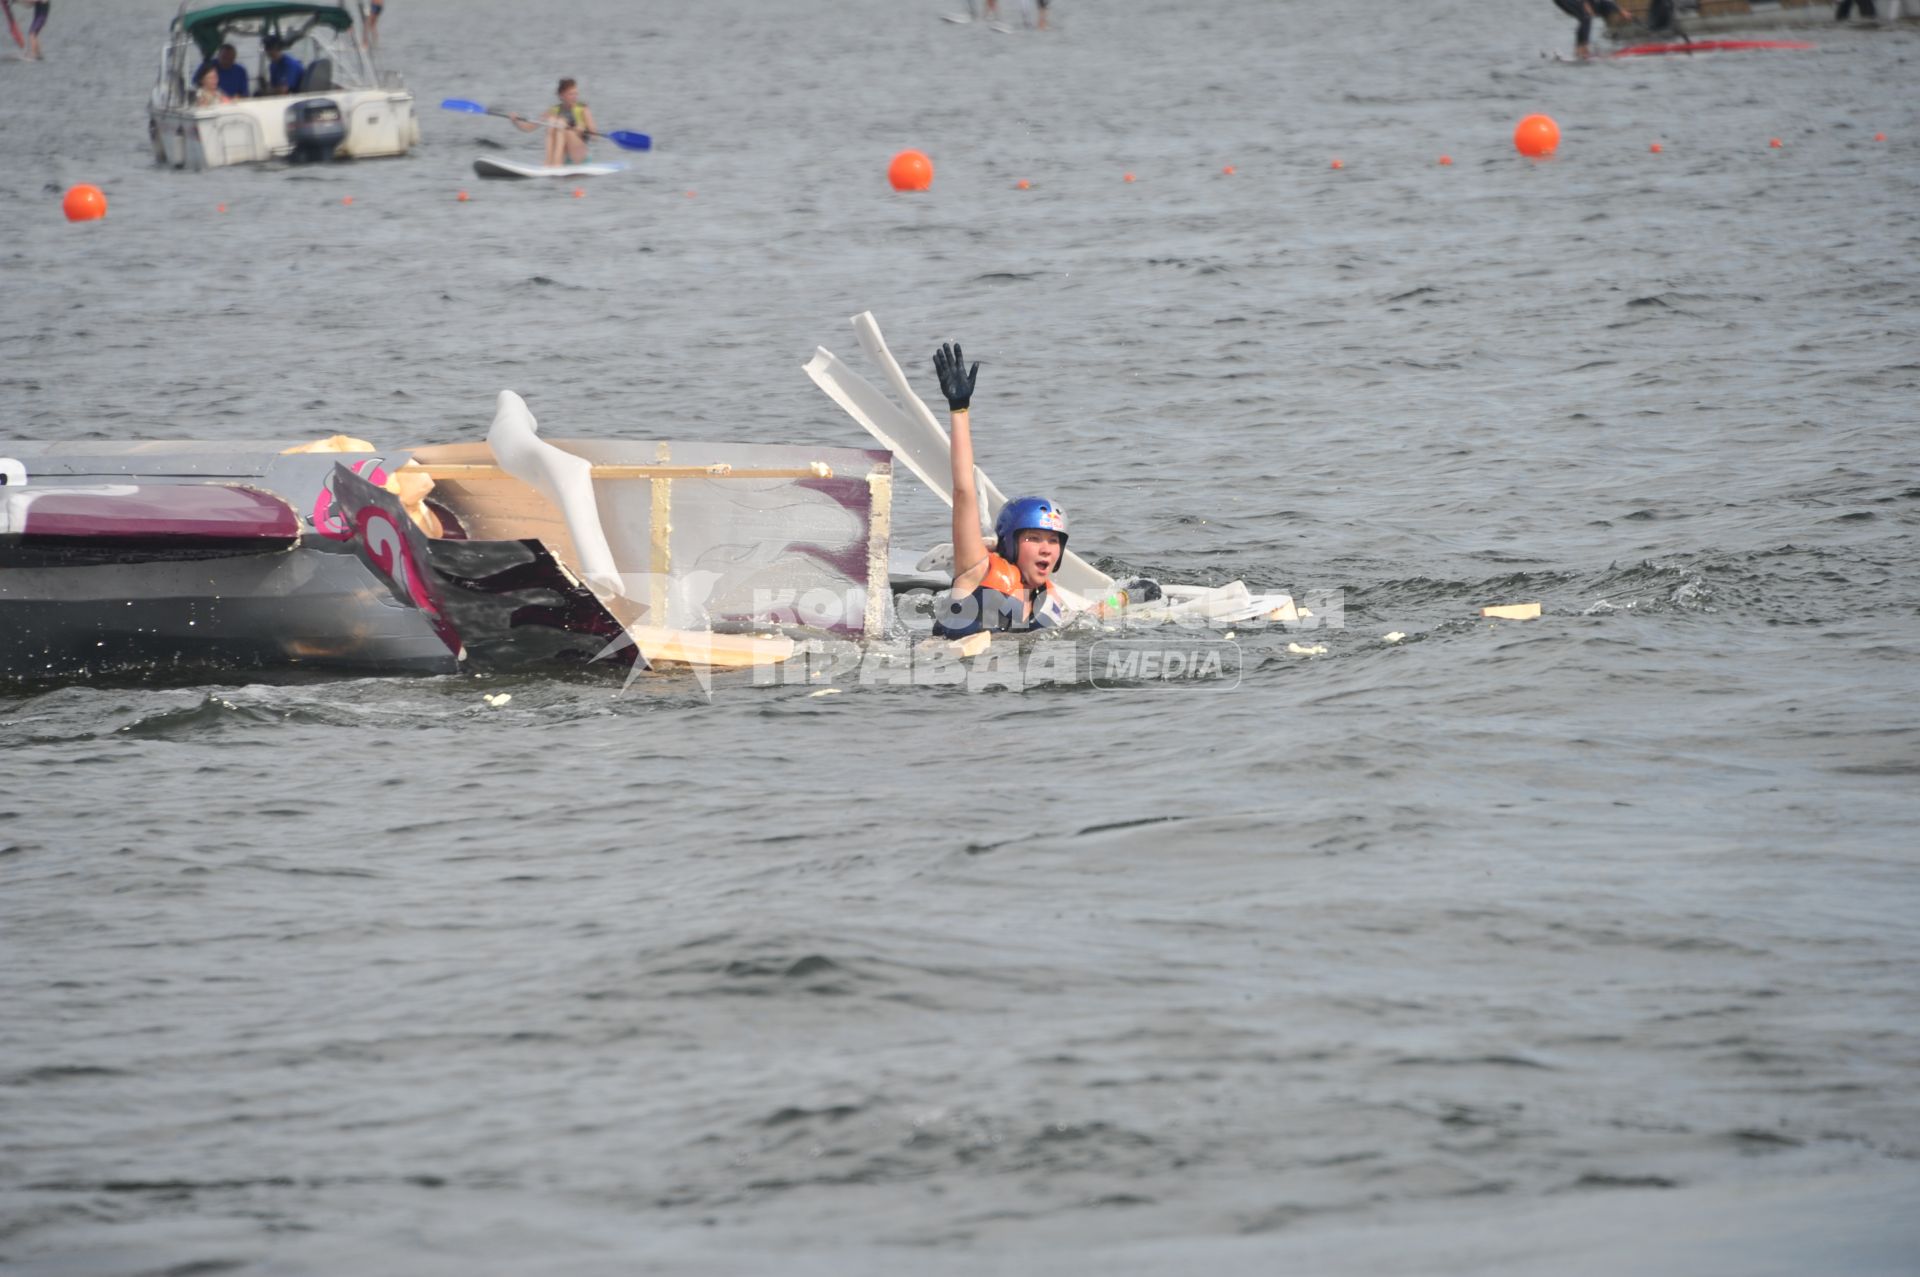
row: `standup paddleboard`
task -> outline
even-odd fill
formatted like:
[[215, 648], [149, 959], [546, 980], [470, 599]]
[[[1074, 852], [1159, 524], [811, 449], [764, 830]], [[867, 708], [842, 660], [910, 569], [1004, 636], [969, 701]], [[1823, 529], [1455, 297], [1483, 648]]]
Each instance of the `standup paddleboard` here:
[[607, 175], [625, 171], [628, 166], [621, 162], [550, 166], [526, 163], [504, 158], [482, 157], [474, 160], [473, 167], [478, 177], [495, 179], [569, 178]]
[[1664, 43], [1636, 45], [1613, 50], [1610, 56], [1621, 57], [1723, 51], [1778, 50], [1807, 50], [1816, 47], [1810, 43], [1801, 41], [1757, 40], [1697, 40], [1689, 43]]

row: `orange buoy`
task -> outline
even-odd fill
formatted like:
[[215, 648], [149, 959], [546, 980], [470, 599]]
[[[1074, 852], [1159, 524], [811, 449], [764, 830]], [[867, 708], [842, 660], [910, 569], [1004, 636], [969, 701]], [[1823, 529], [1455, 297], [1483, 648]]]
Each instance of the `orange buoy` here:
[[576, 199], [584, 198], [585, 194], [585, 189], [581, 187], [577, 187], [573, 190], [572, 197]]
[[1655, 154], [1661, 153], [1663, 149], [1662, 144], [1656, 141], [1650, 144], [1649, 151]]
[[1123, 181], [1127, 183], [1131, 183], [1135, 182], [1136, 178], [1135, 174], [1131, 172], [1128, 172], [1123, 175]]
[[1236, 170], [1235, 166], [1231, 165], [1227, 165], [1223, 167], [1222, 172], [1225, 175], [1231, 175], [1235, 174]]
[[354, 197], [350, 195], [342, 197], [342, 201], [343, 206], [348, 206], [353, 205]]
[[1883, 132], [1877, 132], [1874, 136], [1874, 141], [1879, 142], [1884, 142], [1886, 139], [1886, 134]]
[[896, 191], [924, 191], [929, 189], [933, 176], [933, 166], [929, 157], [917, 150], [909, 149], [896, 154], [891, 161], [888, 170], [888, 180]]
[[469, 192], [462, 190], [457, 193], [457, 202], [467, 202], [469, 199]]
[[1451, 166], [1453, 161], [1450, 155], [1442, 154], [1438, 160], [1438, 164], [1442, 166]]
[[691, 199], [696, 197], [696, 192], [690, 189], [685, 192], [685, 197]]
[[1343, 161], [1338, 158], [1333, 158], [1330, 165], [1331, 169], [1338, 170], [1343, 168]]
[[1537, 113], [1526, 116], [1516, 125], [1513, 137], [1514, 144], [1520, 153], [1531, 158], [1543, 158], [1552, 154], [1557, 148], [1560, 138], [1560, 132], [1557, 124], [1551, 117]]
[[1783, 141], [1777, 137], [1770, 138], [1770, 148], [1783, 148]]
[[108, 207], [106, 197], [98, 187], [88, 184], [79, 184], [70, 188], [65, 194], [63, 200], [63, 212], [69, 221], [74, 222], [95, 220], [105, 217]]
[[222, 203], [216, 206], [216, 213], [226, 214], [227, 208], [226, 204]]
[[1024, 190], [1030, 189], [1030, 182], [1026, 179], [1021, 179], [1016, 183], [1017, 189]]

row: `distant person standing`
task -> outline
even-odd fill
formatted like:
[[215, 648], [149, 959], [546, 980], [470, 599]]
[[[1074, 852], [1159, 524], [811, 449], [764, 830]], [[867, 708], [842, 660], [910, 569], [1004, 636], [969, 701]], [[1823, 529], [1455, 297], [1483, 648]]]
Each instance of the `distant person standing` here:
[[[35, 0], [32, 6], [33, 14], [28, 31], [28, 57], [37, 61], [43, 57], [40, 39], [40, 35], [49, 15], [51, 0]], [[1872, 0], [1861, 0], [1866, 7], [1863, 11], [1871, 17], [1872, 11], [1871, 4]]]
[[[1589, 41], [1592, 23], [1594, 16], [1611, 17], [1625, 16], [1615, 0], [1554, 0], [1556, 6], [1579, 22], [1575, 46], [1575, 56], [1581, 60], [1590, 57]], [[1868, 4], [1872, 0], [1862, 0]]]
[[367, 44], [369, 49], [377, 49], [378, 43], [378, 26], [384, 7], [382, 0], [370, 0], [366, 26]]

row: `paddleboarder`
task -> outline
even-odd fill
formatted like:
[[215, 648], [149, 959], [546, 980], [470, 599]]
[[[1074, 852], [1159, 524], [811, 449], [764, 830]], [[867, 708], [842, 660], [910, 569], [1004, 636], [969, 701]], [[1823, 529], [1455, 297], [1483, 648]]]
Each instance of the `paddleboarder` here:
[[966, 366], [959, 343], [948, 343], [936, 350], [933, 363], [950, 410], [952, 478], [952, 528], [954, 576], [950, 593], [936, 611], [934, 634], [954, 640], [984, 631], [1024, 631], [1060, 625], [1068, 611], [1051, 578], [1067, 547], [1067, 517], [1058, 502], [1037, 495], [1007, 501], [995, 522], [995, 542], [990, 549], [982, 533], [970, 430], [970, 401], [979, 365]]
[[1589, 39], [1594, 16], [1621, 17], [1623, 12], [1614, 0], [1554, 0], [1556, 6], [1579, 22], [1575, 45], [1575, 56], [1580, 59], [1590, 58]]
[[557, 88], [558, 102], [546, 111], [538, 121], [530, 121], [510, 112], [507, 118], [524, 133], [545, 127], [549, 135], [546, 143], [545, 164], [550, 167], [587, 163], [587, 138], [598, 131], [589, 107], [579, 100], [577, 81], [572, 78], [561, 78]]

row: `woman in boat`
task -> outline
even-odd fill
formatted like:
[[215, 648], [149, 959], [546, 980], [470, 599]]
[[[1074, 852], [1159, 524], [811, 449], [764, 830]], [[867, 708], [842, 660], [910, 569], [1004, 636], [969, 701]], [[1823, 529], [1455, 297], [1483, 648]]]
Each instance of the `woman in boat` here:
[[982, 533], [970, 430], [970, 401], [979, 365], [966, 366], [959, 343], [949, 343], [936, 350], [933, 362], [951, 413], [953, 584], [947, 599], [937, 611], [934, 633], [953, 640], [984, 631], [1023, 631], [1060, 625], [1068, 611], [1051, 578], [1065, 552], [1068, 533], [1066, 514], [1057, 501], [1036, 495], [1009, 500], [995, 521], [995, 543], [990, 549]]
[[529, 121], [510, 113], [508, 117], [522, 132], [529, 132], [543, 127], [549, 130], [544, 163], [550, 167], [586, 163], [588, 138], [598, 132], [589, 107], [579, 100], [577, 82], [572, 78], [563, 78], [558, 83], [556, 104], [545, 112], [539, 121]]
[[193, 103], [194, 107], [204, 107], [217, 106], [232, 100], [220, 90], [218, 70], [210, 64], [201, 75], [199, 86], [194, 96]]

